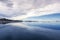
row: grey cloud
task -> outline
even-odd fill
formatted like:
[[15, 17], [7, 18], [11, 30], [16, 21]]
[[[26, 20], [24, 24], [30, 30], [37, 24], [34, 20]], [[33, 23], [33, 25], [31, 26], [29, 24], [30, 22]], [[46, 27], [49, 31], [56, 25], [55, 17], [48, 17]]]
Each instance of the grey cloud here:
[[[22, 5], [25, 3], [29, 4], [27, 3], [31, 4], [36, 7], [42, 7], [46, 5], [47, 3], [47, 5], [53, 3], [60, 2], [60, 0], [16, 0], [16, 1], [19, 5], [23, 4]], [[10, 0], [0, 0], [2, 2], [6, 4], [6, 6], [11, 7], [13, 7], [13, 2]]]
[[[60, 0], [0, 0], [0, 2], [4, 3], [6, 5], [6, 8], [8, 8], [6, 9], [7, 11], [5, 12], [5, 9], [4, 10], [2, 10], [3, 12], [2, 13], [5, 13], [8, 14], [9, 13], [9, 15], [6, 15], [6, 16], [10, 16], [11, 17], [11, 16], [19, 16], [20, 15], [21, 16], [21, 15], [26, 15], [28, 11], [30, 11], [31, 9], [34, 9], [34, 8], [40, 8], [40, 7], [44, 7], [45, 6], [56, 2], [60, 2]], [[15, 3], [13, 3], [14, 1]], [[16, 6], [16, 7], [15, 7]], [[7, 9], [8, 9], [8, 10]], [[4, 14], [5, 15], [5, 14]]]
[[7, 7], [12, 7], [13, 5], [12, 1], [10, 0], [0, 0], [0, 2], [4, 3]]
[[56, 3], [60, 2], [60, 0], [34, 0], [33, 6], [34, 5], [36, 7], [43, 7], [50, 4], [55, 3]]

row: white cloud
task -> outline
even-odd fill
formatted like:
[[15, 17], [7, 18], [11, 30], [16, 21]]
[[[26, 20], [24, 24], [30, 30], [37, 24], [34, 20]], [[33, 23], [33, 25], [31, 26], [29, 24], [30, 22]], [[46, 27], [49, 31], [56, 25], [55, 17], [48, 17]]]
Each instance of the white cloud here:
[[[57, 10], [55, 10], [55, 12], [58, 11], [59, 8], [55, 8], [58, 7], [58, 6], [56, 6], [58, 4], [54, 5], [54, 3], [58, 3], [59, 6], [59, 3], [60, 1], [59, 0], [53, 0], [53, 1], [52, 0], [48, 0], [46, 1], [46, 0], [0, 0], [0, 14], [2, 14], [7, 16], [10, 17], [11, 19], [23, 19], [27, 17], [36, 16], [36, 15], [42, 15], [42, 13], [44, 14], [44, 13], [46, 13], [46, 12], [40, 12], [40, 11], [44, 11], [48, 9], [52, 10], [51, 7], [54, 9], [57, 9]], [[54, 5], [53, 7], [52, 6], [50, 7], [49, 5]], [[49, 7], [47, 7], [48, 5]], [[55, 5], [56, 7], [54, 7]], [[38, 13], [38, 14], [37, 14]], [[41, 14], [40, 14], [41, 13]]]
[[26, 13], [28, 14], [25, 15], [13, 17], [11, 18], [17, 20], [18, 18], [18, 20], [30, 17], [35, 16], [39, 16], [51, 14], [56, 13], [60, 13], [60, 3], [53, 3], [55, 4], [51, 4], [44, 7], [43, 8], [33, 9], [30, 11]]
[[[21, 15], [25, 14], [26, 11], [32, 7], [32, 4], [28, 3], [27, 4], [25, 0], [24, 2], [25, 2], [24, 4], [23, 1], [20, 0], [11, 0], [13, 1], [9, 0], [11, 1], [12, 4], [13, 2], [13, 6], [12, 7], [8, 7], [8, 4], [6, 7], [6, 4], [10, 3], [8, 1], [6, 1], [2, 0], [4, 1], [0, 0], [3, 2], [0, 2], [0, 14], [2, 11], [2, 15], [3, 14], [7, 16], [15, 16], [17, 13], [17, 15]], [[7, 2], [9, 3], [5, 3]], [[11, 6], [11, 5], [10, 4], [10, 6]], [[6, 14], [7, 14], [8, 15], [6, 15]]]

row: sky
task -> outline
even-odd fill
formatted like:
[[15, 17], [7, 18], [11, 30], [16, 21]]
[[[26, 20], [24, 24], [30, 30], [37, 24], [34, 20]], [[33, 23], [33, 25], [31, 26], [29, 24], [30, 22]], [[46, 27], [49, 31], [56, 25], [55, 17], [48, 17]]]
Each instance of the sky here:
[[60, 13], [56, 13], [47, 15], [37, 16], [29, 17], [23, 20], [27, 20], [38, 21], [36, 20], [41, 21], [56, 21], [54, 22], [59, 21], [60, 21]]
[[0, 0], [0, 17], [7, 18], [15, 20], [22, 20], [29, 17], [35, 16], [39, 16], [51, 14], [56, 13], [60, 13], [60, 0]]

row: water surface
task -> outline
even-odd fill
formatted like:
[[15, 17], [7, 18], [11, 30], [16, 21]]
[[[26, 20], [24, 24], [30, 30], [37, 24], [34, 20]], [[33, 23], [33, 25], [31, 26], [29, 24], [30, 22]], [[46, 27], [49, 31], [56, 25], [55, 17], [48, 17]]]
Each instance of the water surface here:
[[60, 40], [60, 23], [48, 23], [34, 22], [25, 22], [19, 23], [21, 22], [17, 23], [19, 22], [15, 23], [11, 23], [5, 24], [0, 24], [0, 40]]

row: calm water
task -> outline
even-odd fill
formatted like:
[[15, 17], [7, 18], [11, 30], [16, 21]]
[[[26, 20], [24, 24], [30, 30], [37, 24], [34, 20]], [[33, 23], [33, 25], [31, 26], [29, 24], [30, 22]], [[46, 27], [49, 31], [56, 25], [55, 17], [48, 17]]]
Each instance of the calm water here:
[[60, 40], [60, 23], [59, 22], [57, 23], [58, 22], [54, 23], [47, 23], [33, 22], [24, 22], [22, 23], [12, 23], [4, 24], [0, 24], [0, 40]]

